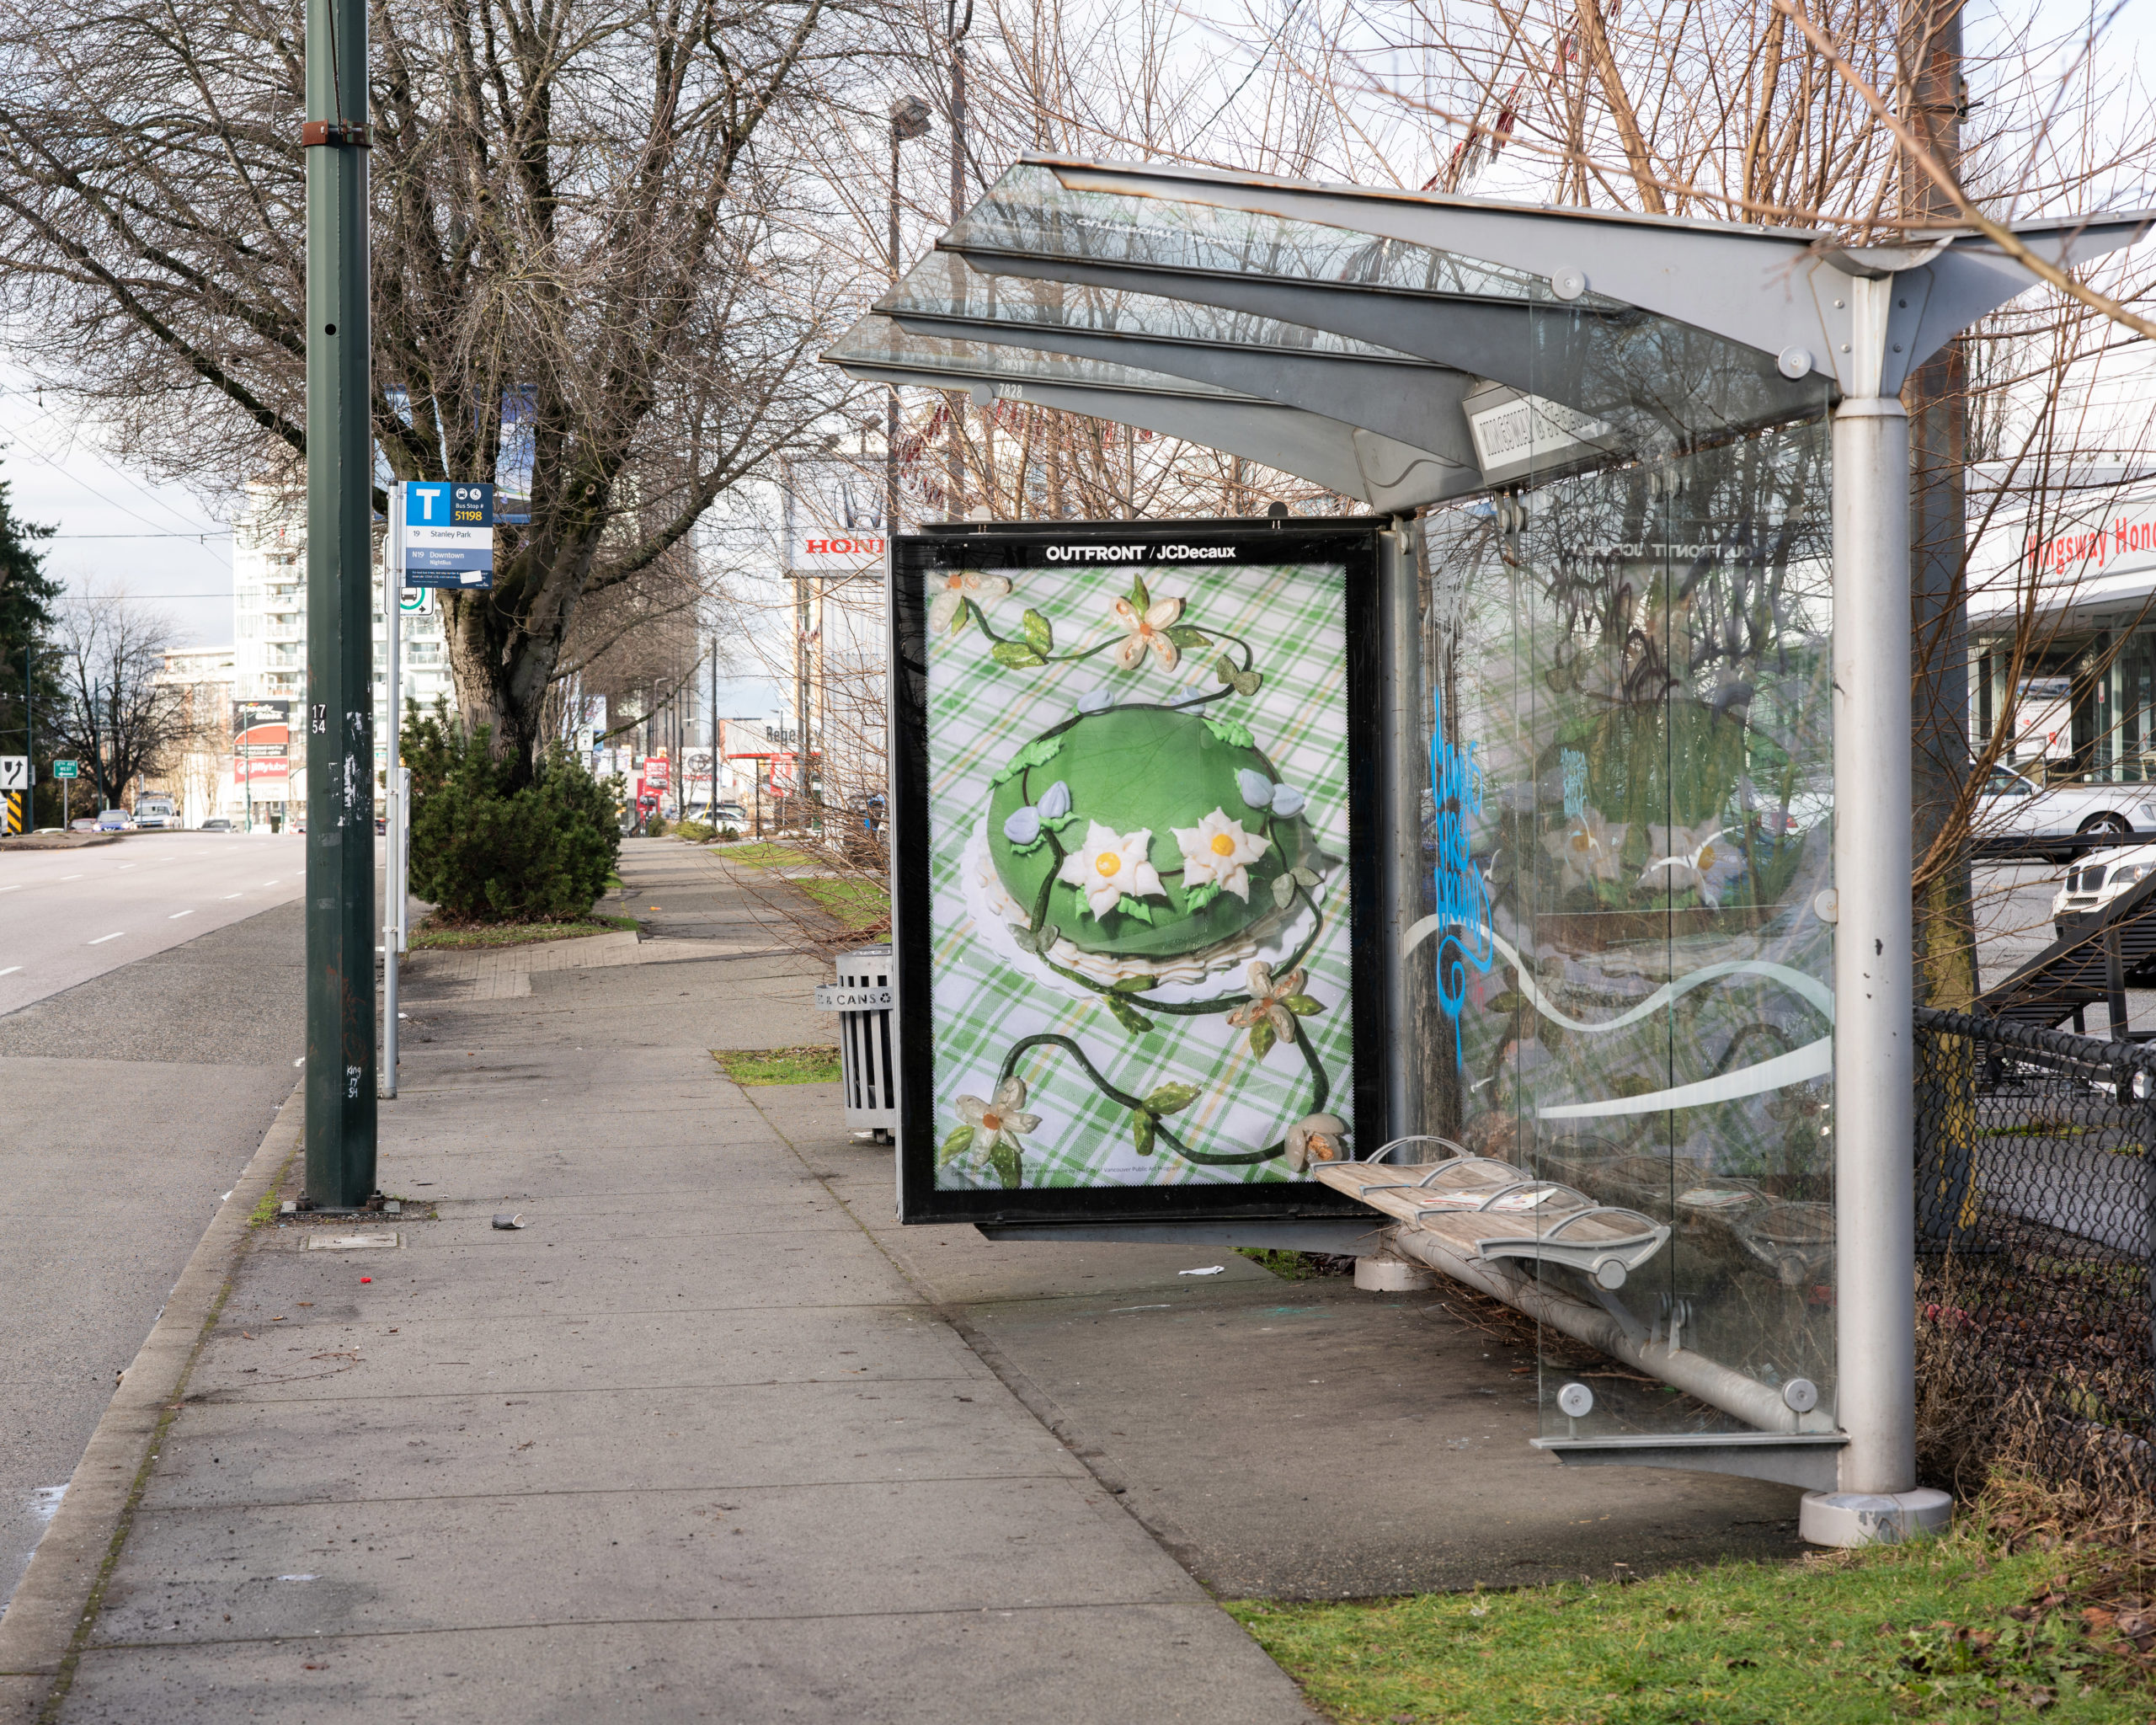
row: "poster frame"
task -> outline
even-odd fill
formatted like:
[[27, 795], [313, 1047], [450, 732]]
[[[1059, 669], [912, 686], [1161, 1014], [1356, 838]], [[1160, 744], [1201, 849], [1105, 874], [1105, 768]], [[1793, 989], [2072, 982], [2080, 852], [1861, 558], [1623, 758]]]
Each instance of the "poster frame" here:
[[899, 1220], [905, 1224], [1051, 1222], [1216, 1222], [1368, 1215], [1366, 1208], [1316, 1181], [981, 1190], [940, 1189], [937, 1185], [930, 862], [926, 573], [1085, 566], [1069, 547], [1100, 543], [1144, 547], [1142, 555], [1114, 559], [1134, 574], [1228, 562], [1175, 557], [1177, 548], [1232, 546], [1239, 563], [1337, 563], [1344, 570], [1350, 969], [1354, 1027], [1351, 1153], [1366, 1154], [1382, 1141], [1388, 1121], [1384, 1067], [1390, 1030], [1382, 959], [1381, 679], [1385, 661], [1377, 537], [1390, 523], [1383, 517], [1306, 516], [1128, 521], [966, 522], [894, 535], [889, 566], [893, 936], [896, 962]]

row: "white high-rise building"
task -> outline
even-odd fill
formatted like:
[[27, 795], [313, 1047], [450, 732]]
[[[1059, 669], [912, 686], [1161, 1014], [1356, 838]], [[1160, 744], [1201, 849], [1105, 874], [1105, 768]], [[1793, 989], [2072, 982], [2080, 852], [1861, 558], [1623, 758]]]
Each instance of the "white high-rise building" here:
[[[286, 812], [287, 802], [298, 797], [304, 759], [307, 665], [306, 515], [304, 499], [259, 485], [249, 487], [248, 505], [234, 523], [234, 701], [286, 701], [291, 703], [290, 777], [275, 773], [274, 762], [254, 761], [252, 803], [254, 820]], [[435, 594], [427, 591], [415, 611], [408, 606], [403, 621], [402, 696], [430, 712], [438, 697], [456, 705], [440, 611]], [[387, 637], [379, 563], [376, 563], [372, 619], [376, 736], [386, 740]], [[246, 809], [248, 788], [237, 762], [228, 781], [227, 814]], [[387, 741], [377, 741], [376, 764], [377, 798], [386, 785]], [[376, 530], [377, 557], [384, 537]]]

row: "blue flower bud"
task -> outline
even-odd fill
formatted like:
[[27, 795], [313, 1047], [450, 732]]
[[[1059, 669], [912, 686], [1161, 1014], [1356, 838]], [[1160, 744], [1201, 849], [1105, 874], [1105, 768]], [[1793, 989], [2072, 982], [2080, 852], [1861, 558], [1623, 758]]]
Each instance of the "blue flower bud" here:
[[1238, 769], [1236, 777], [1240, 791], [1245, 803], [1253, 808], [1265, 808], [1272, 804], [1275, 795], [1275, 785], [1262, 774], [1252, 769]]
[[1273, 787], [1271, 807], [1275, 815], [1285, 819], [1293, 819], [1302, 812], [1306, 804], [1305, 793], [1283, 783]]
[[1040, 815], [1043, 820], [1059, 820], [1069, 814], [1072, 806], [1072, 796], [1066, 782], [1058, 780], [1039, 798], [1037, 806]]
[[1033, 845], [1040, 837], [1041, 817], [1037, 807], [1025, 806], [1014, 810], [1003, 823], [1003, 835], [1012, 844], [1022, 846]]
[[1086, 691], [1079, 697], [1075, 704], [1080, 712], [1091, 714], [1106, 711], [1114, 705], [1113, 695], [1106, 686], [1101, 685]]

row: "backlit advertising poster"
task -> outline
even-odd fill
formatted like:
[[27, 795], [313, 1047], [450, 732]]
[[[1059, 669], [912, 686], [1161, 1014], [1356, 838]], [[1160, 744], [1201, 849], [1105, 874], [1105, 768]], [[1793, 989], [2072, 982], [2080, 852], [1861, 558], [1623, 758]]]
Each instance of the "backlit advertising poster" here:
[[282, 698], [233, 702], [233, 782], [259, 788], [271, 801], [282, 799], [289, 780], [291, 702]]
[[1357, 906], [1375, 905], [1374, 523], [1065, 523], [935, 530], [897, 539], [894, 569], [902, 1216], [907, 1221], [1317, 1214], [1347, 1205], [1306, 1171], [1354, 1151], [1358, 1120], [1381, 1130], [1382, 994]]

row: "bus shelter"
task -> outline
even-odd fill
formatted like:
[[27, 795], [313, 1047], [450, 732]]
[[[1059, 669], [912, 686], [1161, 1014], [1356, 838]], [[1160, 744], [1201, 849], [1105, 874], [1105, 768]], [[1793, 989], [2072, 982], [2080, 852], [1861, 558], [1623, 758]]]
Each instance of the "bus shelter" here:
[[[1038, 403], [1199, 441], [1315, 481], [1385, 515], [1353, 633], [1367, 650], [1369, 814], [1354, 830], [1367, 962], [1381, 976], [1382, 1077], [1356, 1117], [1308, 1115], [1255, 1159], [1263, 1177], [1322, 1186], [1396, 1223], [1393, 1246], [1689, 1395], [1544, 1368], [1541, 1444], [1566, 1461], [1705, 1467], [1806, 1486], [1806, 1535], [1848, 1544], [1941, 1521], [1945, 1499], [1914, 1487], [1913, 1193], [1913, 1138], [1908, 446], [1898, 392], [1913, 367], [2034, 277], [1982, 235], [1940, 231], [1894, 247], [1846, 248], [1826, 234], [1315, 184], [1182, 168], [1038, 158], [1012, 167], [826, 357], [857, 377]], [[893, 563], [902, 675], [983, 610], [963, 591], [1009, 590], [946, 529], [935, 552]], [[1002, 854], [1074, 818], [1056, 729], [1026, 745], [1044, 787], [1002, 815]], [[1062, 886], [1049, 878], [1015, 960], [1048, 961], [1052, 904], [1114, 916], [1073, 835]], [[2063, 267], [2134, 241], [2148, 216], [2023, 227], [2020, 239]], [[1008, 1082], [992, 1097], [959, 1096], [955, 1145], [1004, 1146], [1027, 1100]], [[1262, 1054], [1297, 1000], [1254, 967], [1238, 1008]], [[1215, 809], [1224, 881], [1285, 834]], [[1178, 1007], [1151, 974], [1094, 985], [1117, 1018]], [[1135, 640], [1178, 628], [1139, 576], [1118, 606]], [[999, 661], [1050, 670], [1051, 626], [1033, 610]], [[1146, 1146], [1189, 1085], [1125, 1099]], [[1043, 543], [998, 553], [1037, 564], [1114, 551]], [[963, 1185], [964, 1158], [917, 1145], [928, 1178]], [[1221, 689], [1257, 687], [1247, 656], [1220, 660]], [[953, 1099], [917, 1095], [919, 1138]], [[910, 590], [932, 564], [943, 610]], [[928, 1060], [901, 1082], [926, 1092], [943, 1070]], [[925, 912], [900, 882], [899, 929]], [[993, 1178], [1026, 1183], [1012, 1150]], [[1150, 1162], [1129, 1181], [1176, 1178]]]

